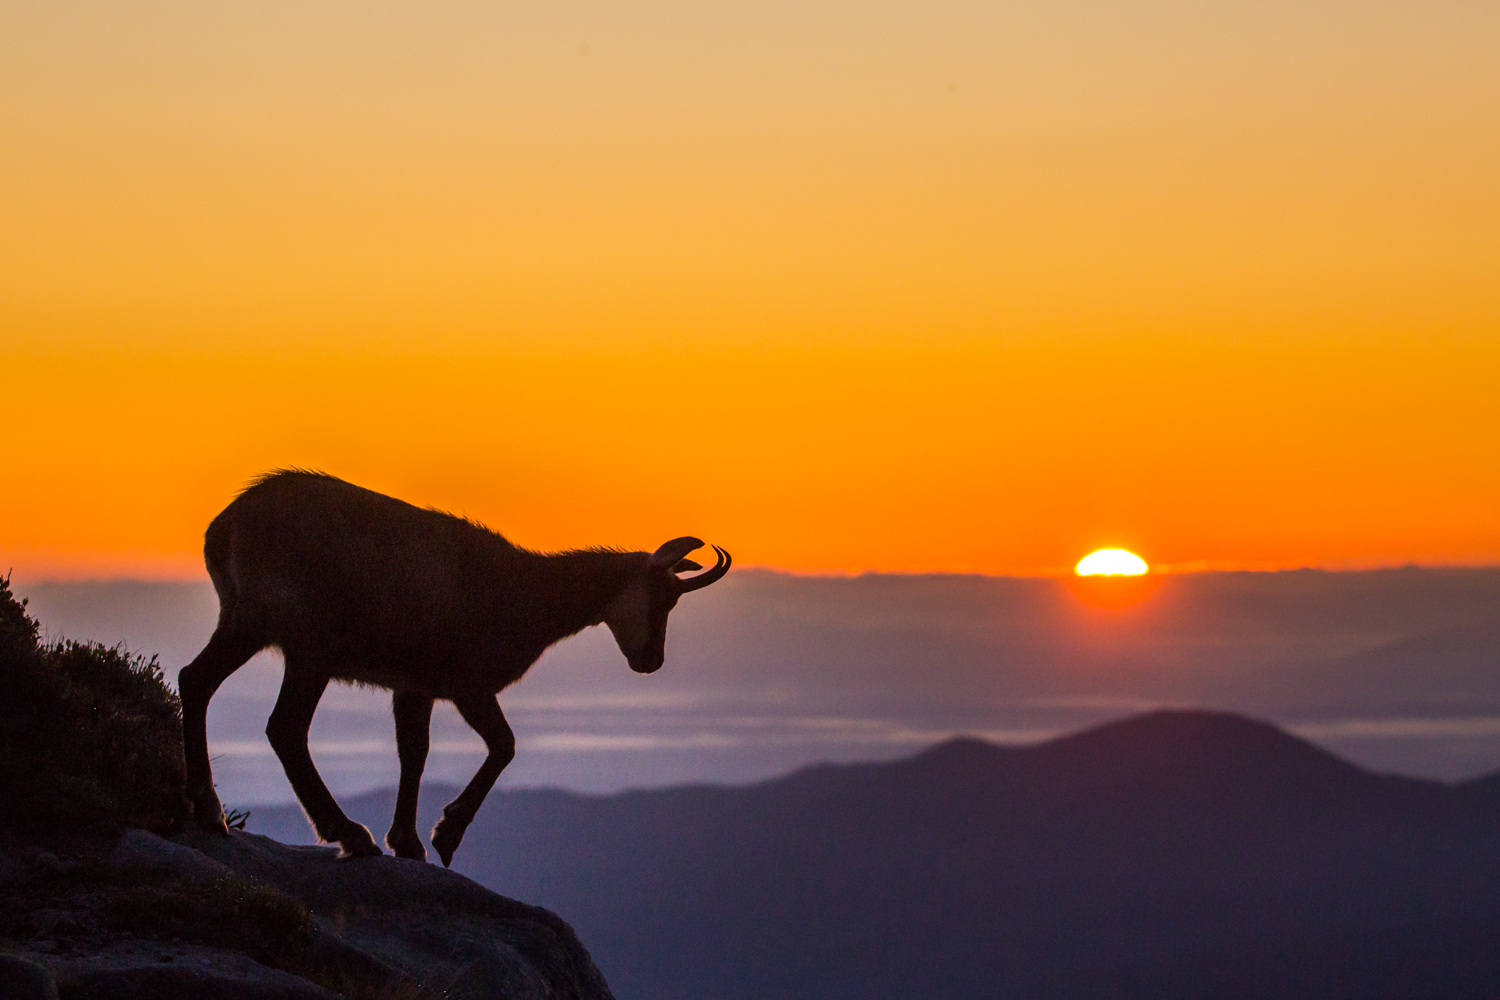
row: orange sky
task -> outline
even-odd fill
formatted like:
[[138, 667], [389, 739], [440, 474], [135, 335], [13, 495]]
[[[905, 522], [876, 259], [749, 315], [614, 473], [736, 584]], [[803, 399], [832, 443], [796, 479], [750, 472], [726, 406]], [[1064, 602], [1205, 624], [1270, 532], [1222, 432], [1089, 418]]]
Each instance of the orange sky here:
[[1093, 547], [1119, 544], [1160, 565], [1258, 567], [1500, 562], [1500, 8], [1477, 2], [1052, 2], [556, 3], [229, 3], [7, 5], [0, 13], [0, 389], [12, 432], [0, 488], [0, 562], [22, 576], [199, 575], [201, 530], [247, 478], [276, 465], [314, 466], [401, 497], [470, 514], [535, 547], [607, 542], [646, 548], [689, 530], [728, 546], [741, 561], [808, 571], [909, 570], [1060, 572]]

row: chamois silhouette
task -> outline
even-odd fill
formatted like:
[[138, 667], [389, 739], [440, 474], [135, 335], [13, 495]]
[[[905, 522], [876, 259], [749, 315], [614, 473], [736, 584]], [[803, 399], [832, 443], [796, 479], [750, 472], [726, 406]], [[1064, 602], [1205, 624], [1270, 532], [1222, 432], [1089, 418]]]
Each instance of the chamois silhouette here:
[[425, 860], [426, 852], [416, 828], [417, 795], [428, 750], [431, 709], [438, 698], [450, 700], [487, 745], [488, 755], [468, 786], [446, 807], [430, 838], [446, 867], [484, 798], [515, 753], [515, 739], [498, 705], [497, 693], [520, 678], [550, 645], [591, 625], [607, 624], [633, 671], [650, 674], [663, 664], [667, 617], [681, 595], [722, 579], [732, 559], [716, 545], [716, 565], [693, 577], [676, 575], [703, 568], [685, 556], [705, 544], [692, 536], [672, 539], [652, 553], [593, 548], [552, 554], [534, 553], [471, 521], [372, 492], [324, 474], [281, 469], [257, 479], [211, 522], [205, 535], [205, 561], [220, 601], [219, 622], [205, 649], [179, 674], [188, 793], [198, 825], [227, 834], [223, 810], [214, 789], [206, 739], [206, 705], [224, 680], [262, 648], [279, 647], [286, 661], [282, 686], [265, 732], [320, 839], [338, 843], [346, 857], [381, 854], [368, 829], [346, 817], [319, 775], [308, 751], [308, 732], [317, 704], [330, 681], [337, 680], [391, 689], [400, 771], [397, 805], [386, 843], [400, 857]]

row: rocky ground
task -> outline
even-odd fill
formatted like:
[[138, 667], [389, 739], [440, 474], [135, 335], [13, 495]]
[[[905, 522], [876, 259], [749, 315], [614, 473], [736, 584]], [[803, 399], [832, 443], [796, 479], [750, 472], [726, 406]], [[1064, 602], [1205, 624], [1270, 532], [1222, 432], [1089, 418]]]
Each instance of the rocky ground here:
[[268, 838], [236, 831], [224, 839], [193, 830], [168, 839], [133, 828], [118, 837], [84, 836], [46, 848], [16, 838], [0, 844], [0, 993], [8, 999], [56, 996], [113, 1000], [196, 998], [259, 1000], [474, 998], [610, 1000], [611, 992], [571, 928], [553, 913], [502, 897], [442, 867], [389, 857], [341, 860], [333, 848], [288, 846]]

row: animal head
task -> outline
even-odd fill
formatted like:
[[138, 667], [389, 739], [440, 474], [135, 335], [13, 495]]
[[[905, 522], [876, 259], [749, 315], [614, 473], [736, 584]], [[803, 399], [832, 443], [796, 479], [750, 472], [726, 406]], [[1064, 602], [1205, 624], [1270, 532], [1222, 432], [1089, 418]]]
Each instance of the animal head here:
[[604, 620], [632, 669], [639, 673], [652, 673], [663, 665], [667, 618], [682, 594], [708, 586], [724, 576], [730, 568], [731, 558], [725, 550], [713, 545], [718, 560], [714, 566], [698, 575], [684, 578], [677, 574], [703, 569], [698, 563], [686, 558], [687, 554], [706, 544], [694, 537], [681, 537], [663, 544], [644, 564], [606, 608]]

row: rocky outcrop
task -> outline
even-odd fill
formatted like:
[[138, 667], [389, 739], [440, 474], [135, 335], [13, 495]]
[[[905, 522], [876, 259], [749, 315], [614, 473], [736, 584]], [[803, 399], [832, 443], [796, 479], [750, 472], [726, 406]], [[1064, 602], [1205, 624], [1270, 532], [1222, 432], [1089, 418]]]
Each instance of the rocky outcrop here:
[[43, 630], [0, 578], [0, 786], [0, 1000], [46, 1000], [50, 998], [260, 1000], [474, 998], [612, 1000], [608, 986], [569, 926], [548, 911], [503, 898], [444, 868], [387, 857], [344, 860], [332, 848], [292, 847], [242, 831], [219, 837], [183, 830], [187, 821], [180, 702], [154, 660], [131, 656], [122, 648], [43, 640]]
[[114, 842], [65, 861], [48, 852], [12, 852], [0, 897], [11, 916], [0, 932], [14, 943], [9, 961], [22, 979], [43, 965], [55, 979], [62, 997], [242, 1000], [327, 1000], [331, 998], [472, 998], [612, 1000], [608, 986], [570, 927], [553, 913], [502, 897], [442, 867], [388, 857], [343, 860], [332, 847], [290, 847], [265, 837], [236, 831], [226, 838], [191, 831], [169, 840], [141, 830], [129, 830]]

